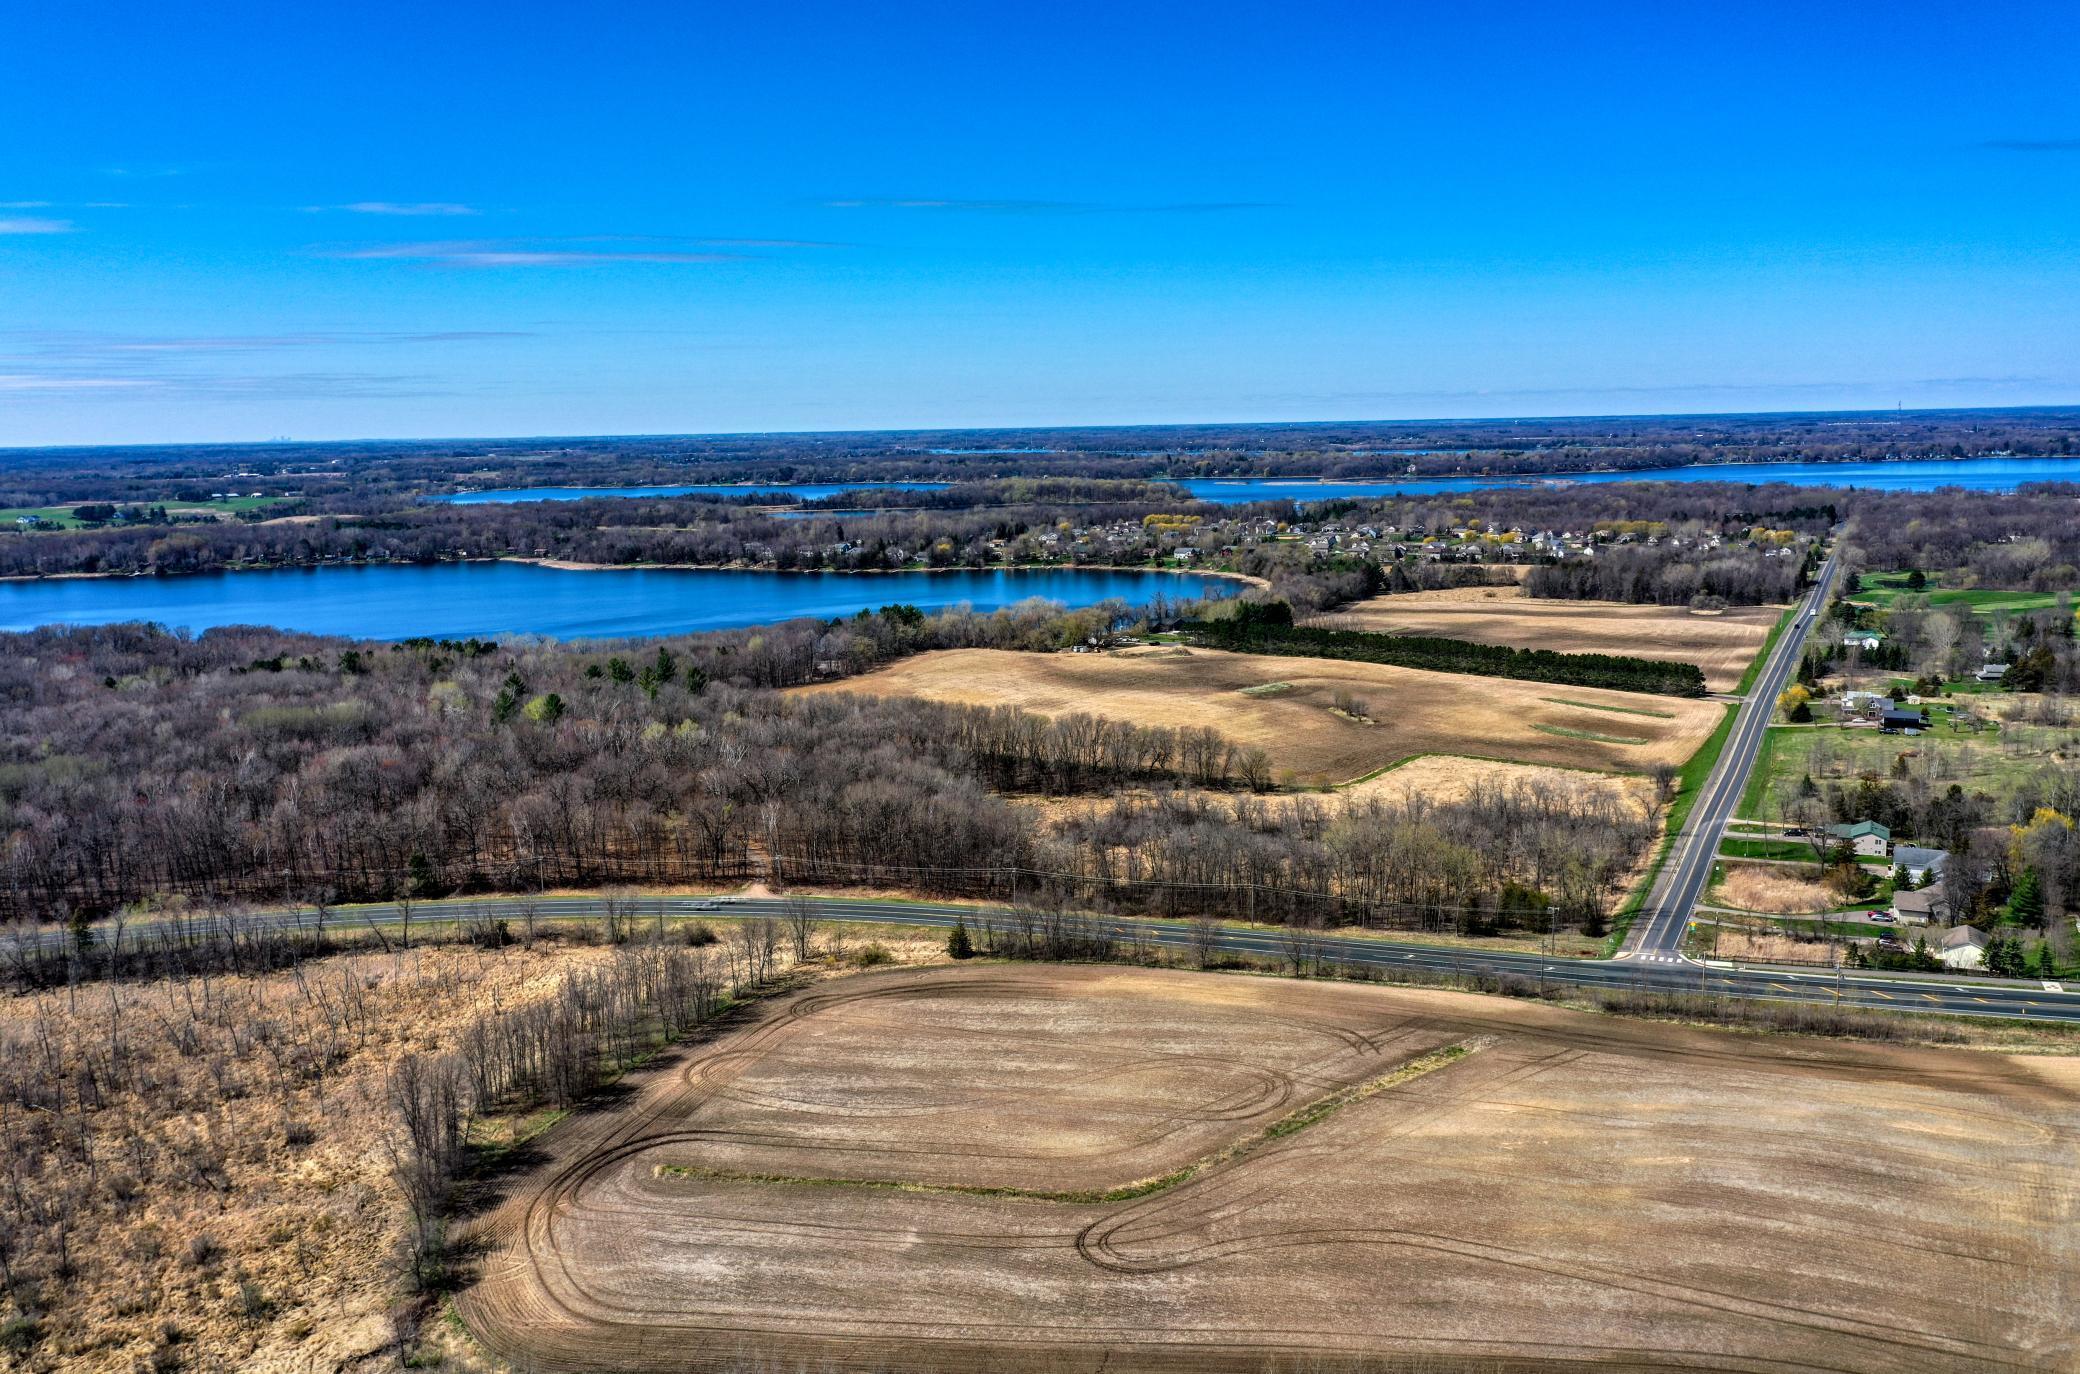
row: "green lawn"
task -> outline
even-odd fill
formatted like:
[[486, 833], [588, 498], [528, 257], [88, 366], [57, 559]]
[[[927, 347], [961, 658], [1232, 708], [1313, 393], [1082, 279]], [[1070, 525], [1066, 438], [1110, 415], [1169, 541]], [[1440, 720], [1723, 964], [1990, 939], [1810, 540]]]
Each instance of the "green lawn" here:
[[1901, 595], [1921, 595], [1934, 607], [1965, 605], [1977, 613], [2041, 611], [2056, 605], [2056, 594], [1986, 588], [1944, 588], [1939, 575], [1929, 575], [1924, 591], [1917, 593], [1907, 588], [1905, 572], [1864, 574], [1859, 590], [1847, 598], [1887, 611]]
[[1824, 787], [1828, 782], [1851, 782], [1866, 773], [1890, 779], [1895, 760], [1903, 753], [1912, 753], [1917, 772], [1925, 772], [1939, 788], [1957, 782], [1969, 792], [1982, 792], [2000, 798], [2013, 795], [2023, 781], [2045, 767], [2074, 767], [2071, 755], [2060, 756], [2076, 737], [2072, 731], [2012, 722], [1976, 735], [1951, 726], [1948, 707], [1931, 707], [1931, 728], [1919, 736], [1885, 735], [1873, 729], [1805, 728], [1774, 726], [1766, 732], [1758, 759], [1737, 811], [1739, 818], [1778, 821], [1808, 772]]
[[[241, 512], [265, 509], [293, 499], [277, 496], [245, 497], [200, 502], [164, 501], [147, 501], [108, 503], [113, 504], [148, 506], [163, 504], [170, 517], [206, 513], [235, 515]], [[72, 514], [80, 506], [101, 502], [77, 501], [58, 506], [0, 508], [0, 528], [13, 528], [21, 517], [32, 517], [53, 523], [64, 529], [76, 529], [84, 527]]]

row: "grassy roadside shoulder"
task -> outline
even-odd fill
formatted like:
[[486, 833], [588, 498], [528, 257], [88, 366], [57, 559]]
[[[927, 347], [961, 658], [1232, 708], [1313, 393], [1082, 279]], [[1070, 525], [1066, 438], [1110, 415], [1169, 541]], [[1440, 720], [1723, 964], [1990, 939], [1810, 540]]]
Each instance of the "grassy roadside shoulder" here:
[[1771, 659], [1782, 637], [1798, 614], [1802, 603], [1795, 602], [1788, 606], [1772, 627], [1760, 650], [1752, 660], [1733, 690], [1733, 695], [1744, 697], [1749, 693], [1764, 667]]
[[1648, 868], [1613, 918], [1611, 933], [1605, 945], [1606, 956], [1620, 949], [1631, 925], [1655, 885], [1705, 785], [1721, 757], [1739, 711], [1738, 703], [1726, 703], [1722, 720], [1677, 774], [1675, 798], [1670, 803], [1663, 835]]

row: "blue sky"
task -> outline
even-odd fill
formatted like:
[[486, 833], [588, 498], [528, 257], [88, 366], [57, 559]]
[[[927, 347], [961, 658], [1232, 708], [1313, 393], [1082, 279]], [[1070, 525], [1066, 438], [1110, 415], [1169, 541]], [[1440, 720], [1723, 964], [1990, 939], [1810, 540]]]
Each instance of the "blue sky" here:
[[821, 5], [61, 4], [12, 0], [0, 21], [0, 444], [1406, 417], [2080, 402], [2080, 114], [2069, 85], [2080, 15], [2073, 4]]

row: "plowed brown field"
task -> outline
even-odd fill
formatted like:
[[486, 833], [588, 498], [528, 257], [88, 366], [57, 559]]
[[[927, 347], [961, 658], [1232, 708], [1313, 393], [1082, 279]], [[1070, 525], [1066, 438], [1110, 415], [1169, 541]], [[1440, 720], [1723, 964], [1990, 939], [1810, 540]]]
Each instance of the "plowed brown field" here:
[[[1435, 672], [1356, 662], [1179, 648], [1100, 654], [1039, 654], [987, 649], [943, 650], [916, 655], [866, 675], [794, 690], [917, 696], [940, 701], [1013, 706], [1051, 716], [1080, 712], [1148, 725], [1212, 727], [1236, 745], [1263, 747], [1277, 769], [1304, 783], [1344, 783], [1409, 757], [1427, 754], [1463, 755], [1604, 771], [1645, 772], [1658, 762], [1681, 766], [1723, 717], [1723, 706], [1709, 701]], [[1362, 700], [1367, 718], [1359, 721], [1332, 709], [1340, 692]]]
[[2080, 1292], [2074, 1083], [2021, 1058], [1730, 1035], [1440, 992], [1090, 967], [902, 971], [830, 983], [769, 1007], [756, 1023], [654, 1070], [620, 1106], [569, 1120], [548, 1138], [549, 1162], [478, 1227], [488, 1258], [459, 1310], [488, 1348], [525, 1370], [894, 1369], [1669, 1369], [1936, 1371], [2071, 1369]]
[[1381, 596], [1357, 602], [1320, 618], [1316, 623], [1383, 633], [1439, 636], [1487, 644], [1558, 651], [1629, 655], [1695, 664], [1703, 670], [1710, 689], [1723, 692], [1735, 686], [1782, 613], [1782, 607], [1739, 607], [1702, 614], [1684, 608], [1609, 602], [1531, 599], [1519, 588], [1470, 587], [1441, 591]]

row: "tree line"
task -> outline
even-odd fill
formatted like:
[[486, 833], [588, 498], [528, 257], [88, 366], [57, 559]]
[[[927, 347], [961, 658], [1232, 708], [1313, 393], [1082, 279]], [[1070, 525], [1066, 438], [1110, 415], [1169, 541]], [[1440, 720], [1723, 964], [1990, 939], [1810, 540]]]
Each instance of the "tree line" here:
[[1482, 644], [1443, 637], [1398, 635], [1291, 624], [1291, 610], [1279, 603], [1238, 603], [1232, 616], [1215, 615], [1184, 624], [1183, 631], [1197, 643], [1232, 652], [1339, 659], [1427, 670], [1692, 697], [1706, 696], [1705, 676], [1696, 665], [1622, 655], [1572, 653]]

